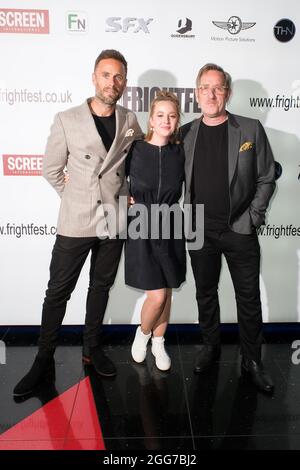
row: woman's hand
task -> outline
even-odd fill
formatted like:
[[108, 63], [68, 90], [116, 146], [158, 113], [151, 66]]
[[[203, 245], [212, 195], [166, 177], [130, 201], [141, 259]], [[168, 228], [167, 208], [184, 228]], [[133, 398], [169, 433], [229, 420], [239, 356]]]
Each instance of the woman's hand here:
[[68, 184], [66, 183], [69, 181], [69, 177], [70, 178], [67, 170], [64, 170], [64, 184]]
[[134, 203], [135, 205], [135, 201], [133, 197], [132, 196], [128, 196], [127, 200], [128, 198], [128, 207], [131, 207]]

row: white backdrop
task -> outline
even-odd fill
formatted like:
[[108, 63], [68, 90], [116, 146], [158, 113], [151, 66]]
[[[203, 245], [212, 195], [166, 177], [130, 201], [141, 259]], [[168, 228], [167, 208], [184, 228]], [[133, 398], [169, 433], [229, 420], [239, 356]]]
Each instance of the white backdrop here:
[[[299, 214], [300, 130], [299, 126], [300, 92], [300, 8], [298, 0], [274, 0], [243, 2], [239, 0], [216, 1], [174, 0], [144, 2], [137, 0], [106, 2], [91, 0], [36, 0], [0, 2], [0, 36], [1, 58], [0, 91], [0, 192], [1, 201], [0, 222], [0, 325], [29, 325], [40, 324], [41, 306], [48, 279], [48, 271], [59, 204], [59, 197], [40, 175], [41, 162], [49, 129], [55, 113], [81, 103], [94, 92], [91, 81], [94, 60], [102, 49], [115, 48], [124, 53], [129, 65], [128, 86], [122, 103], [137, 112], [139, 121], [145, 127], [150, 92], [153, 87], [175, 88], [182, 101], [183, 123], [197, 117], [193, 94], [194, 83], [198, 69], [207, 62], [218, 63], [231, 73], [234, 82], [233, 93], [229, 108], [232, 112], [260, 119], [268, 135], [276, 158], [283, 170], [270, 210], [268, 226], [260, 237], [262, 250], [261, 283], [264, 320], [272, 322], [292, 322], [300, 320], [300, 227]], [[106, 323], [138, 323], [143, 293], [125, 286], [123, 280], [123, 258], [105, 319]], [[197, 313], [193, 278], [189, 267], [187, 281], [180, 291], [174, 292], [171, 323], [194, 323], [197, 319]], [[68, 307], [65, 324], [82, 324], [84, 317], [88, 265], [86, 265]], [[236, 312], [233, 290], [227, 269], [224, 262], [220, 290], [222, 322], [236, 322]], [[294, 32], [292, 24], [277, 24], [283, 18], [291, 19], [297, 31], [291, 41], [281, 42]], [[249, 28], [240, 30], [241, 24], [252, 23]], [[212, 22], [223, 22], [223, 29]]]

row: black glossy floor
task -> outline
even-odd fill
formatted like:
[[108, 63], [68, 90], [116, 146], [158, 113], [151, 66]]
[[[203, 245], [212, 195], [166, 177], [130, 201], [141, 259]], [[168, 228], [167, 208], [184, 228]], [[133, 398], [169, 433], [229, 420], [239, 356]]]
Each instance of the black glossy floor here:
[[263, 347], [264, 362], [273, 377], [276, 386], [274, 396], [266, 396], [257, 392], [255, 388], [241, 377], [239, 369], [240, 361], [236, 329], [223, 331], [223, 346], [220, 361], [209, 373], [198, 375], [193, 374], [193, 360], [201, 342], [196, 328], [172, 325], [166, 338], [167, 348], [172, 359], [171, 372], [163, 373], [156, 369], [149, 349], [146, 364], [137, 365], [131, 360], [130, 347], [135, 331], [130, 327], [111, 327], [104, 330], [103, 339], [107, 353], [117, 366], [118, 372], [117, 377], [110, 379], [101, 378], [90, 368], [83, 368], [81, 362], [81, 331], [64, 329], [56, 355], [56, 382], [51, 386], [43, 386], [33, 395], [26, 399], [16, 401], [11, 394], [14, 386], [30, 366], [36, 351], [37, 330], [33, 329], [2, 328], [1, 337], [6, 346], [6, 364], [0, 364], [0, 449], [69, 449], [148, 450], [257, 449], [300, 449], [300, 365], [293, 365], [291, 343], [300, 337], [300, 328], [270, 329], [265, 335], [267, 343]]

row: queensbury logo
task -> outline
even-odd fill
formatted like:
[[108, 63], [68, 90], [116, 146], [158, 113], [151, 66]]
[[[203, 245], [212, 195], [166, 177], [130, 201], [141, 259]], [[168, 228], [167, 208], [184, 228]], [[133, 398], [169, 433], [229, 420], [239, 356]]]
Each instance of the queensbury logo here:
[[3, 176], [42, 176], [42, 169], [43, 155], [17, 155], [7, 154], [3, 156]]
[[0, 8], [0, 33], [14, 33], [37, 34], [49, 34], [49, 10], [10, 9]]
[[171, 37], [174, 38], [195, 39], [195, 35], [193, 34], [186, 34], [192, 31], [192, 20], [188, 18], [185, 17], [178, 20], [176, 34], [171, 34]]
[[178, 27], [177, 32], [180, 34], [184, 34], [192, 30], [192, 21], [188, 18], [184, 18], [186, 19], [179, 19], [178, 23]]
[[251, 28], [257, 23], [253, 22], [242, 22], [241, 18], [237, 16], [232, 16], [226, 21], [212, 21], [213, 24], [217, 27], [228, 31], [230, 34], [235, 35], [239, 34], [241, 30], [243, 30]]

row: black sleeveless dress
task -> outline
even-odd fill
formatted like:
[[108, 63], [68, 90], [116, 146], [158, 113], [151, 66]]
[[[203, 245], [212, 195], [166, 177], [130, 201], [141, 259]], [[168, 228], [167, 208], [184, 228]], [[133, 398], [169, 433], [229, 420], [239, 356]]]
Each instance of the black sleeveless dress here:
[[[125, 283], [130, 286], [145, 290], [153, 290], [163, 288], [177, 288], [185, 281], [186, 267], [186, 254], [183, 227], [183, 214], [178, 203], [181, 196], [184, 177], [184, 153], [183, 146], [179, 144], [169, 144], [159, 147], [142, 140], [134, 142], [127, 158], [126, 170], [129, 180], [130, 193], [135, 198], [135, 204], [129, 209], [128, 226], [128, 235], [125, 245]], [[140, 232], [141, 236], [137, 238], [136, 232]], [[130, 237], [134, 228], [134, 238]], [[172, 206], [171, 216], [168, 210]], [[166, 212], [160, 211], [163, 207]], [[137, 211], [138, 207], [142, 210]]]

